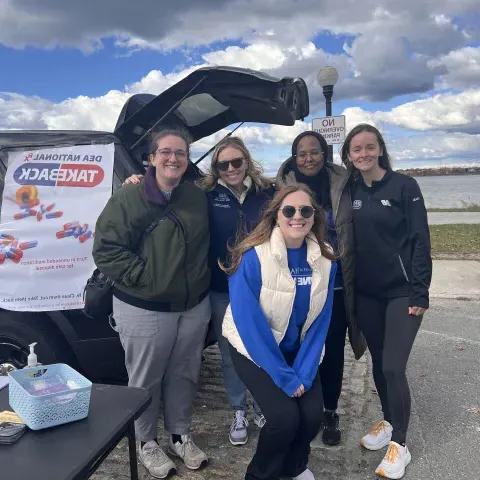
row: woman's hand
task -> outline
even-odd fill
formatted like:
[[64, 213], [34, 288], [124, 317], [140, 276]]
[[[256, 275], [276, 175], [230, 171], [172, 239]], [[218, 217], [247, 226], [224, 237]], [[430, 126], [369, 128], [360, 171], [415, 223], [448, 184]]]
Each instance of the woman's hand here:
[[427, 308], [419, 307], [413, 306], [415, 307], [409, 307], [408, 312], [409, 310], [409, 315], [420, 316], [424, 314], [427, 310]]
[[304, 385], [302, 384], [292, 396], [292, 397], [296, 397], [298, 398], [302, 396], [305, 392]]
[[143, 177], [144, 176], [139, 174], [135, 174], [133, 175], [132, 175], [128, 178], [125, 181], [122, 185], [131, 184], [139, 184], [141, 180]]

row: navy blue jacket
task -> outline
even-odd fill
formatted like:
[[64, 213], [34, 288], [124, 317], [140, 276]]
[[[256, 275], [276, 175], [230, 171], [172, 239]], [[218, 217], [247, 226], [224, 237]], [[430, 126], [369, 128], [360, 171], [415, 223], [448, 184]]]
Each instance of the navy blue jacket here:
[[228, 294], [228, 276], [218, 267], [218, 259], [225, 263], [229, 255], [227, 245], [234, 246], [238, 233], [250, 233], [257, 225], [269, 201], [273, 198], [274, 190], [273, 186], [257, 193], [253, 184], [242, 204], [228, 188], [218, 184], [213, 190], [206, 192], [208, 201], [210, 225], [210, 240], [211, 290]]

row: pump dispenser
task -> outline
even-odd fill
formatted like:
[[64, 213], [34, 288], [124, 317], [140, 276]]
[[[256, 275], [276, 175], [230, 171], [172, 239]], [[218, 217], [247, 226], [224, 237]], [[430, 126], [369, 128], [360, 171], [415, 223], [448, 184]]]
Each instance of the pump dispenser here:
[[37, 344], [36, 342], [29, 345], [30, 351], [30, 353], [27, 360], [28, 362], [27, 366], [30, 367], [34, 367], [38, 365], [37, 356], [35, 353], [34, 348]]

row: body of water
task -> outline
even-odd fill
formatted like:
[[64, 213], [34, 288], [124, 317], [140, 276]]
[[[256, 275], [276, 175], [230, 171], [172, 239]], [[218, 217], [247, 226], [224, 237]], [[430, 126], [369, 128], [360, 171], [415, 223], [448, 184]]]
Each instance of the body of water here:
[[462, 201], [469, 203], [473, 203], [480, 204], [480, 175], [448, 175], [445, 176], [415, 177], [422, 191], [427, 208], [447, 208], [462, 207]]

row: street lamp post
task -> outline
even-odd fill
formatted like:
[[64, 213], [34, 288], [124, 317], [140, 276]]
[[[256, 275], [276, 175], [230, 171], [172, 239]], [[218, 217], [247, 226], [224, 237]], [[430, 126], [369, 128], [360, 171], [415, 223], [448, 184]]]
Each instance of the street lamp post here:
[[[332, 116], [332, 98], [333, 94], [334, 86], [337, 82], [339, 77], [336, 69], [332, 67], [328, 66], [319, 70], [317, 77], [317, 81], [319, 85], [323, 88], [323, 93], [325, 98], [326, 106], [326, 116]], [[328, 145], [329, 153], [329, 161], [333, 161], [333, 145]]]

